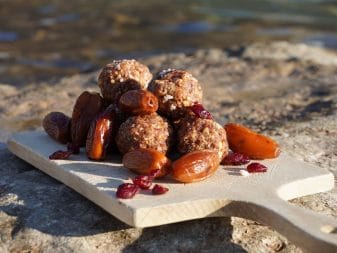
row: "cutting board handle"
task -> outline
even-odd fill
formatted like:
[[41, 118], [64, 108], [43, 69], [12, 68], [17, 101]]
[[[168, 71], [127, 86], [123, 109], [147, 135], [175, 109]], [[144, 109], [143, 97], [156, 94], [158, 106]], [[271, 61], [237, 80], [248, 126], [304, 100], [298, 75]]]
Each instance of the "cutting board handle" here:
[[337, 219], [308, 210], [294, 205], [277, 197], [267, 199], [260, 199], [254, 203], [238, 202], [232, 203], [235, 205], [239, 205], [235, 208], [231, 207], [233, 213], [234, 209], [238, 211], [237, 216], [254, 220], [270, 226], [274, 228], [293, 242], [304, 249], [308, 252], [337, 252]]

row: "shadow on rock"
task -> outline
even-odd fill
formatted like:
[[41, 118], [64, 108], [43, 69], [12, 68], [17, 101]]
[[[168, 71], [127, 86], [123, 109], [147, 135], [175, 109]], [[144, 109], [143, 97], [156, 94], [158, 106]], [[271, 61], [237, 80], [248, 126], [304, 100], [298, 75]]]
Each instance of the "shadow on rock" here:
[[[36, 169], [27, 163], [9, 153], [9, 150], [1, 150], [0, 157], [5, 157], [8, 159], [0, 159], [0, 183], [2, 191], [0, 198], [0, 211], [4, 212], [8, 215], [17, 217], [17, 222], [13, 225], [12, 232], [13, 237], [19, 231], [24, 228], [32, 228], [48, 234], [59, 236], [83, 236], [115, 231], [128, 228], [128, 226], [118, 220], [71, 189]], [[10, 169], [20, 167], [20, 170]]]
[[219, 252], [246, 252], [242, 247], [232, 242], [232, 226], [230, 222], [230, 218], [219, 217], [217, 218], [210, 218], [199, 220], [188, 221], [174, 224], [165, 225], [143, 229], [141, 236], [131, 244], [124, 248], [123, 253], [140, 252]]

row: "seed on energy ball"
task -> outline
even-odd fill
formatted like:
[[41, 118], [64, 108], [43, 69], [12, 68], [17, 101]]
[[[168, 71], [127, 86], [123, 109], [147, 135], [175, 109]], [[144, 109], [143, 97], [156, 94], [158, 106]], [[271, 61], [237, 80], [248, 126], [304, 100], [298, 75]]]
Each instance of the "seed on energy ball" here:
[[195, 182], [203, 180], [213, 175], [219, 166], [219, 161], [217, 152], [210, 150], [202, 150], [198, 151], [194, 151], [183, 156], [177, 160], [173, 162], [172, 167], [172, 172], [173, 178], [180, 182], [187, 183]]
[[213, 150], [217, 152], [220, 161], [226, 156], [229, 150], [226, 136], [226, 132], [222, 126], [216, 122], [212, 120], [201, 118], [192, 114], [188, 114], [179, 124], [179, 127], [177, 133], [178, 144], [177, 147], [179, 152], [183, 154], [198, 150]]
[[107, 64], [103, 69], [99, 76], [98, 81], [98, 85], [105, 100], [106, 100], [113, 104], [117, 104], [119, 99], [122, 94], [130, 90], [147, 89], [148, 83], [152, 80], [152, 75], [148, 68], [148, 67], [133, 59], [131, 60], [123, 59], [125, 60], [116, 60], [111, 63]]
[[68, 116], [61, 112], [50, 112], [44, 117], [43, 122], [42, 124], [45, 131], [51, 138], [61, 143], [65, 144], [70, 141], [70, 128], [71, 120]]
[[151, 92], [144, 90], [130, 90], [122, 95], [119, 100], [119, 107], [122, 111], [133, 114], [133, 115], [146, 114], [152, 113], [157, 111], [158, 107], [158, 102], [157, 97], [154, 96]]
[[93, 120], [104, 108], [103, 99], [98, 93], [85, 91], [77, 99], [73, 111], [72, 115], [71, 130], [72, 142], [80, 146], [84, 146], [86, 142], [87, 135], [90, 127], [90, 125]]
[[162, 153], [158, 151], [151, 149], [136, 149], [138, 150], [133, 150], [127, 153], [123, 157], [123, 163], [124, 167], [138, 174], [145, 175], [150, 175], [151, 177], [158, 178], [162, 177], [168, 174], [171, 170], [171, 161]]
[[222, 160], [221, 164], [224, 165], [243, 165], [249, 163], [250, 161], [249, 157], [245, 155], [235, 152], [229, 152], [227, 156]]
[[167, 153], [172, 143], [172, 128], [167, 120], [155, 113], [151, 113], [153, 114], [148, 114], [133, 116], [129, 118], [123, 123], [121, 125], [116, 136], [116, 143], [119, 150], [122, 154], [124, 154], [132, 150], [139, 149], [153, 149], [165, 154]]
[[125, 199], [129, 199], [134, 197], [139, 191], [139, 187], [137, 185], [129, 183], [126, 183], [119, 185], [116, 192], [116, 197], [118, 198]]
[[162, 71], [149, 85], [149, 89], [158, 99], [159, 107], [158, 111], [162, 114], [169, 118], [173, 118], [175, 119], [183, 116], [186, 108], [191, 106], [198, 101], [202, 101], [202, 90], [198, 80], [189, 73], [183, 70], [178, 70], [170, 69], [166, 71]]
[[229, 123], [224, 126], [225, 130], [226, 128], [227, 137], [230, 149], [236, 152], [246, 155], [252, 159], [264, 159], [275, 158], [279, 156], [280, 152], [279, 145], [273, 140], [269, 137], [258, 133], [242, 125], [233, 123]]
[[258, 173], [265, 172], [267, 171], [267, 167], [260, 163], [254, 162], [256, 163], [252, 163], [247, 166], [247, 171], [250, 173]]
[[157, 184], [156, 183], [152, 190], [152, 194], [154, 195], [158, 195], [165, 194], [167, 192], [168, 192], [169, 189], [161, 185]]
[[106, 152], [112, 138], [113, 125], [114, 117], [114, 106], [110, 105], [108, 108], [92, 121], [88, 134], [86, 141], [86, 154], [89, 159], [96, 160], [102, 160], [105, 158]]

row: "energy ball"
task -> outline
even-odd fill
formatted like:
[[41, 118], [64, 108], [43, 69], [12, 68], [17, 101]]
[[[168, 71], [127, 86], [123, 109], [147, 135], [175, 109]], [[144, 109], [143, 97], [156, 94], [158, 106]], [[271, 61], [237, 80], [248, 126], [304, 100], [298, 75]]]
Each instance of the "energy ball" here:
[[198, 150], [215, 150], [218, 154], [220, 161], [227, 155], [229, 150], [228, 145], [225, 129], [221, 125], [214, 121], [210, 119], [205, 119], [194, 116], [188, 115], [181, 123], [178, 130], [178, 151], [183, 154]]
[[196, 102], [202, 102], [202, 90], [198, 80], [189, 73], [187, 71], [181, 70], [168, 69], [160, 72], [155, 80], [152, 81], [149, 86], [149, 90], [158, 98], [159, 106], [159, 112], [165, 116], [172, 119], [182, 117], [184, 113], [184, 109], [192, 105]]
[[124, 154], [132, 150], [143, 148], [147, 148], [154, 149], [165, 154], [169, 149], [170, 145], [172, 142], [172, 128], [166, 119], [160, 116], [156, 113], [151, 113], [153, 114], [149, 114], [134, 116], [129, 118], [123, 123], [121, 125], [118, 131], [116, 138], [117, 147], [122, 154]]
[[144, 65], [133, 59], [129, 60], [123, 59], [125, 60], [114, 60], [113, 62], [106, 65], [101, 72], [98, 79], [98, 86], [100, 87], [103, 98], [109, 103], [113, 104], [117, 104], [120, 96], [124, 93], [129, 90], [142, 89], [147, 89], [148, 85], [152, 78], [152, 75], [147, 66]]

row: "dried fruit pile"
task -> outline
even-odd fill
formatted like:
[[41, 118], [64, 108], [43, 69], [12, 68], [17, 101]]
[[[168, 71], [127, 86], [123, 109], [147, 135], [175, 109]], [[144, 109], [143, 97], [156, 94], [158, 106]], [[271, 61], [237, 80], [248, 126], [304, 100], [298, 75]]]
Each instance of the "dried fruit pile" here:
[[[87, 157], [92, 160], [104, 160], [107, 153], [120, 152], [123, 156], [123, 163], [124, 167], [138, 174], [132, 182], [121, 184], [116, 193], [117, 198], [132, 198], [140, 189], [147, 190], [152, 186], [153, 180], [171, 174], [174, 179], [180, 182], [187, 183], [204, 180], [214, 174], [220, 164], [227, 165], [244, 165], [249, 163], [251, 159], [259, 159], [274, 158], [279, 155], [279, 148], [276, 142], [241, 125], [232, 123], [222, 126], [213, 120], [212, 114], [202, 106], [202, 89], [198, 81], [188, 71], [171, 69], [161, 71], [154, 78], [146, 66], [134, 60], [117, 60], [105, 66], [99, 76], [98, 83], [102, 94], [85, 91], [76, 99], [71, 118], [60, 112], [52, 112], [44, 117], [43, 126], [47, 134], [56, 141], [67, 145], [67, 150], [59, 150], [50, 155], [50, 159], [66, 159], [80, 151], [80, 147], [85, 147]], [[250, 163], [245, 173], [264, 172], [268, 169], [259, 163]], [[163, 194], [169, 190], [164, 187], [156, 184], [152, 189], [152, 194]], [[169, 158], [173, 153], [180, 157], [173, 162]]]

